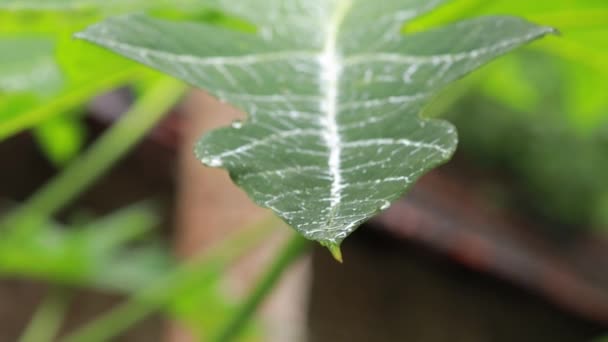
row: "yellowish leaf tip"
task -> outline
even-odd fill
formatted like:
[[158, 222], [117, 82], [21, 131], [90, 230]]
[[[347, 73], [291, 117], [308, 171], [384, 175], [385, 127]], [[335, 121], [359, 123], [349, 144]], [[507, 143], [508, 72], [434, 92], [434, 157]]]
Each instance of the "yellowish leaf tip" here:
[[325, 247], [327, 247], [334, 258], [334, 259], [340, 263], [343, 263], [343, 259], [341, 250], [339, 245], [335, 244], [329, 244]]

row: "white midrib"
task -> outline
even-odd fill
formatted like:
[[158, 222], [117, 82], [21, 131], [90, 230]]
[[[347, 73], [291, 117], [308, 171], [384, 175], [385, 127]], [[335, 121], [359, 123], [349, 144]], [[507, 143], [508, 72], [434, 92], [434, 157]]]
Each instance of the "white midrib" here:
[[337, 118], [339, 108], [338, 104], [339, 100], [339, 81], [342, 70], [342, 59], [337, 47], [337, 41], [340, 27], [351, 5], [351, 0], [339, 0], [325, 32], [325, 41], [323, 50], [319, 57], [321, 94], [323, 99], [320, 106], [321, 112], [327, 114], [321, 118], [321, 124], [324, 130], [322, 136], [329, 150], [329, 156], [328, 160], [329, 174], [332, 180], [330, 194], [330, 213], [335, 211], [342, 198], [343, 181], [341, 167], [341, 161], [342, 139], [340, 135]]

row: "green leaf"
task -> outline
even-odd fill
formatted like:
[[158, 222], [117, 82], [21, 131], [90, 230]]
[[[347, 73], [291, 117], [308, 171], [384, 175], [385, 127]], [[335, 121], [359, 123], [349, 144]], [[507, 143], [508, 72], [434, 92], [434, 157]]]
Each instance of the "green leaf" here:
[[404, 23], [430, 10], [441, 1], [422, 0], [373, 2], [360, 0], [262, 1], [210, 1], [228, 13], [250, 21], [258, 26], [258, 34], [246, 34], [208, 25], [162, 21], [139, 15], [116, 17], [89, 28], [78, 36], [189, 82], [246, 111], [250, 120], [207, 134], [198, 145], [195, 153], [206, 165], [228, 169], [234, 181], [246, 191], [256, 203], [272, 210], [304, 236], [334, 249], [360, 224], [384, 209], [397, 199], [426, 171], [448, 160], [458, 144], [455, 129], [447, 122], [419, 118], [420, 111], [441, 88], [504, 53], [554, 30], [511, 17], [488, 17], [471, 20], [424, 32], [401, 36], [400, 29]]

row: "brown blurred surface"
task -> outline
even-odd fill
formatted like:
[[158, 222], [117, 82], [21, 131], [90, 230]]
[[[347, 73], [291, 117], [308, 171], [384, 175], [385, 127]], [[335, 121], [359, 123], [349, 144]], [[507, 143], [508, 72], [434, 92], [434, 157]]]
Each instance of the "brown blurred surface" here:
[[309, 336], [311, 342], [338, 341], [361, 342], [384, 341], [434, 342], [539, 342], [543, 341], [560, 342], [583, 342], [603, 331], [599, 326], [559, 309], [554, 305], [530, 292], [456, 264], [448, 258], [430, 251], [419, 244], [395, 240], [368, 226], [353, 234], [343, 245], [344, 265], [337, 264], [323, 248], [316, 248], [313, 259], [313, 281], [309, 314]]
[[433, 172], [424, 177], [403, 200], [396, 203], [386, 212], [373, 221], [381, 230], [401, 239], [422, 242], [433, 249], [449, 255], [453, 260], [474, 270], [495, 275], [509, 282], [533, 291], [565, 309], [591, 320], [608, 326], [608, 278], [605, 271], [608, 267], [608, 243], [603, 236], [587, 233], [577, 235], [565, 240], [553, 237], [546, 232], [551, 229], [541, 222], [534, 222], [506, 208], [501, 208], [488, 201], [475, 186], [475, 182], [463, 178], [448, 167]]

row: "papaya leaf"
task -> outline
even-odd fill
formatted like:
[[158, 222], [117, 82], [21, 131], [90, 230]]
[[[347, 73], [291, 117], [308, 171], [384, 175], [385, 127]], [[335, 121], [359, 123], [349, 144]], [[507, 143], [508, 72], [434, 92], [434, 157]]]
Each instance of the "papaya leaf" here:
[[447, 122], [420, 118], [421, 110], [441, 88], [506, 52], [554, 31], [513, 17], [487, 17], [470, 20], [423, 32], [401, 35], [400, 30], [403, 24], [432, 9], [442, 1], [414, 0], [386, 0], [381, 3], [361, 0], [272, 0], [228, 1], [217, 0], [208, 2], [231, 15], [250, 21], [259, 29], [253, 35], [202, 24], [168, 22], [140, 15], [115, 17], [90, 27], [77, 36], [184, 80], [247, 112], [249, 119], [215, 131], [203, 137], [196, 147], [196, 155], [208, 166], [226, 168], [234, 181], [259, 205], [269, 208], [308, 239], [315, 240], [335, 251], [342, 241], [363, 222], [385, 209], [398, 198], [425, 172], [449, 159], [457, 146], [457, 135], [453, 126]]

